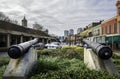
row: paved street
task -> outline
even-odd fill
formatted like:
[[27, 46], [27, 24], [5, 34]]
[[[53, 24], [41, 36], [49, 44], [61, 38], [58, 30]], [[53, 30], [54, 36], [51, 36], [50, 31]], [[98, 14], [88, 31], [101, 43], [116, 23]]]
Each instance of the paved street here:
[[8, 56], [7, 53], [8, 52], [0, 52], [0, 57], [4, 57]]

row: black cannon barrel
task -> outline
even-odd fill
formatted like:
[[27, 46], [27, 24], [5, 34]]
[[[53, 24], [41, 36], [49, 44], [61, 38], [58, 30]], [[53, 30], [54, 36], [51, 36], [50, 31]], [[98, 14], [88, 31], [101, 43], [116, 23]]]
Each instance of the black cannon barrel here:
[[95, 42], [91, 42], [90, 40], [84, 39], [83, 42], [85, 42], [88, 46], [92, 48], [92, 49], [96, 54], [96, 55], [102, 59], [108, 59], [112, 57], [112, 51], [110, 47], [103, 45], [100, 44]]
[[11, 46], [8, 50], [8, 54], [11, 58], [16, 59], [22, 56], [27, 52], [30, 47], [38, 42], [38, 38], [36, 38], [34, 39], [23, 43], [19, 43], [21, 44]]

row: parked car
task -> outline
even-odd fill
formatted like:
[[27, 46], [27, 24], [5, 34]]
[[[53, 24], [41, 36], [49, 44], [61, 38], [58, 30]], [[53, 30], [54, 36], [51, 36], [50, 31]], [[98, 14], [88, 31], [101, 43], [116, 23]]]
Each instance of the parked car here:
[[44, 44], [42, 43], [38, 43], [33, 46], [38, 50], [43, 49], [44, 49]]
[[58, 42], [53, 42], [49, 44], [46, 44], [45, 46], [46, 48], [51, 49], [57, 49], [62, 47], [60, 43]]
[[80, 43], [80, 46], [83, 47], [83, 43]]
[[79, 42], [78, 44], [77, 42], [76, 46], [80, 46]]
[[47, 47], [50, 46], [50, 43], [46, 43], [48, 44], [45, 44], [45, 48], [49, 48]]
[[76, 46], [78, 46], [83, 47], [83, 43], [77, 43]]

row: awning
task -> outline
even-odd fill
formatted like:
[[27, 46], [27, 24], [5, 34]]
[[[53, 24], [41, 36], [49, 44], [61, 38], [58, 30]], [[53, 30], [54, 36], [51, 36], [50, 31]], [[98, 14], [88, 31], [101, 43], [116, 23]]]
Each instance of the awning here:
[[108, 36], [107, 39], [108, 43], [120, 43], [120, 36]]

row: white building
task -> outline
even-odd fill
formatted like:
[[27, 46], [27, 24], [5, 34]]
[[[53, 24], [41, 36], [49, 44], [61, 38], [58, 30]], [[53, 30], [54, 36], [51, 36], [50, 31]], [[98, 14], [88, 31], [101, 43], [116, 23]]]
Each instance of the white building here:
[[69, 35], [69, 31], [68, 30], [64, 30], [64, 37], [67, 37]]

